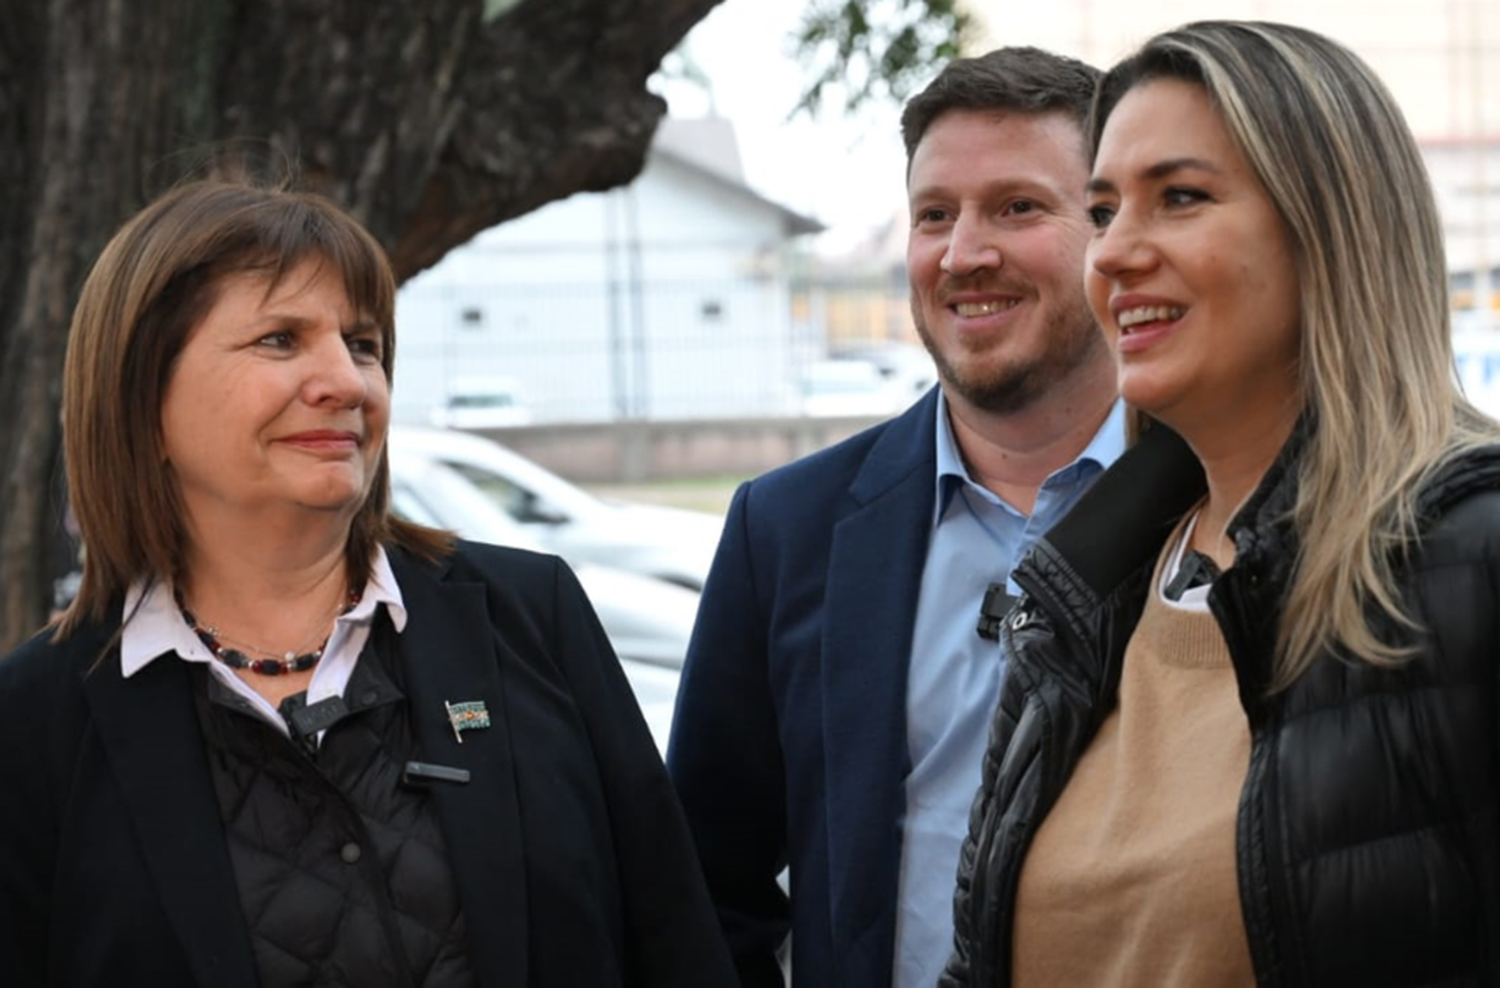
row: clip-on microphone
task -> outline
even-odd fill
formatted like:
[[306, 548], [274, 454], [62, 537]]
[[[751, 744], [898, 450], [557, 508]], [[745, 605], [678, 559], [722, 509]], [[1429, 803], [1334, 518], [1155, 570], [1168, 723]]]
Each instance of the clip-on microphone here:
[[1002, 619], [1015, 603], [1017, 598], [1007, 593], [1004, 583], [990, 583], [984, 595], [979, 612], [979, 618], [976, 630], [979, 636], [987, 640], [998, 641]]

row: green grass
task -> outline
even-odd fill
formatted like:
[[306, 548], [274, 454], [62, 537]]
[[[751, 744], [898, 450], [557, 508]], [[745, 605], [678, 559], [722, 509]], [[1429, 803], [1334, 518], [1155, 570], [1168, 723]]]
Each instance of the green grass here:
[[726, 512], [735, 488], [746, 478], [734, 476], [707, 478], [682, 478], [635, 484], [588, 484], [586, 489], [603, 498], [653, 504], [698, 510], [721, 515]]

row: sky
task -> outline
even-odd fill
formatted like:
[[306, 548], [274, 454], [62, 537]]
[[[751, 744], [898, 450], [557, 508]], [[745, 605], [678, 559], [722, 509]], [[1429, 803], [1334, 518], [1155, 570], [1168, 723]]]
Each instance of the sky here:
[[[700, 116], [712, 109], [735, 123], [748, 184], [769, 199], [819, 220], [831, 229], [817, 241], [820, 252], [839, 252], [904, 211], [904, 152], [899, 141], [899, 107], [883, 105], [846, 120], [833, 113], [815, 121], [804, 114], [787, 121], [805, 82], [805, 74], [789, 52], [789, 38], [810, 0], [724, 0], [686, 37], [687, 50], [712, 81], [712, 106], [698, 88], [659, 81], [654, 87], [667, 98], [674, 116]], [[1493, 0], [1448, 0], [1441, 12], [1410, 0], [1153, 0], [1148, 9], [1101, 0], [979, 0], [972, 6], [987, 15], [995, 43], [1040, 45], [1108, 65], [1153, 33], [1197, 17], [1289, 19], [1335, 36], [1365, 56], [1401, 100], [1419, 133], [1500, 129], [1500, 101], [1492, 96], [1500, 69], [1500, 4]], [[1454, 82], [1484, 96], [1483, 105], [1452, 96]], [[1448, 49], [1454, 38], [1472, 40], [1472, 52]]]
[[805, 83], [803, 70], [788, 52], [789, 40], [809, 0], [725, 0], [687, 35], [687, 50], [712, 81], [713, 103], [690, 85], [658, 83], [654, 88], [668, 99], [673, 116], [698, 117], [712, 110], [734, 122], [748, 185], [771, 200], [822, 222], [830, 231], [819, 238], [819, 249], [835, 251], [857, 240], [905, 208], [904, 153], [899, 137], [899, 106], [878, 106], [850, 120], [832, 113], [813, 121], [804, 114], [787, 121]]

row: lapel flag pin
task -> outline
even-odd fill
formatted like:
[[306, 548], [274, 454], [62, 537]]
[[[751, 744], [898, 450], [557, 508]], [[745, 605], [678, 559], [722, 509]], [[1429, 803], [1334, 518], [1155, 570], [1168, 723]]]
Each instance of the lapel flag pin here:
[[481, 701], [470, 701], [455, 703], [445, 701], [445, 707], [457, 742], [463, 744], [462, 732], [490, 727], [490, 718], [485, 703]]

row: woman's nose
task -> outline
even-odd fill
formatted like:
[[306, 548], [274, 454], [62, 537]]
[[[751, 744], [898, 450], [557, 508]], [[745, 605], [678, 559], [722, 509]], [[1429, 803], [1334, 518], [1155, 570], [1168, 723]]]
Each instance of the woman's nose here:
[[368, 394], [369, 384], [367, 375], [341, 333], [335, 332], [320, 337], [311, 355], [312, 362], [306, 386], [311, 404], [331, 403], [343, 407], [356, 407], [363, 403]]
[[1086, 262], [1090, 268], [1106, 276], [1114, 277], [1149, 264], [1150, 251], [1140, 226], [1131, 215], [1122, 210], [1114, 214], [1107, 225], [1097, 230], [1086, 251]]

